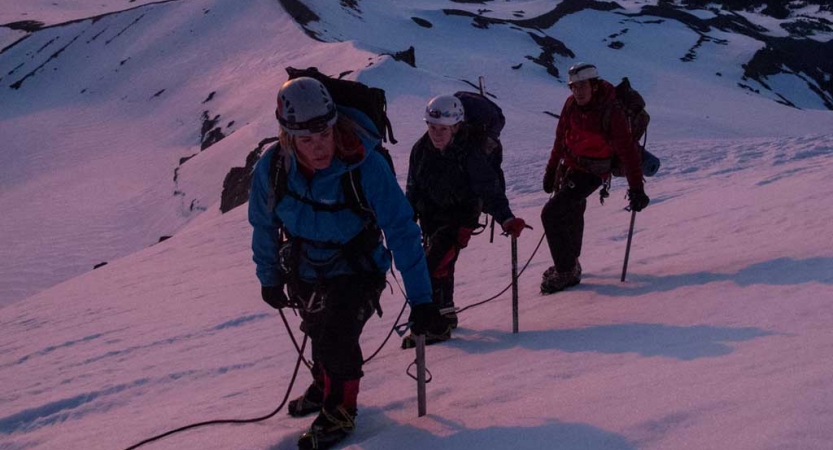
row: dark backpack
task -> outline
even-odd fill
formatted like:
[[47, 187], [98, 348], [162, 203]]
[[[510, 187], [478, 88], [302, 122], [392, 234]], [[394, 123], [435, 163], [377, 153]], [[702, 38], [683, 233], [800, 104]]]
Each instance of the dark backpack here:
[[308, 77], [316, 79], [324, 85], [332, 96], [335, 103], [339, 105], [354, 108], [359, 110], [369, 117], [376, 127], [378, 134], [384, 142], [397, 143], [393, 135], [392, 126], [386, 112], [386, 97], [383, 89], [368, 86], [360, 82], [333, 78], [319, 72], [315, 66], [305, 69], [296, 69], [288, 66], [286, 70], [290, 80], [300, 77]]
[[[500, 134], [505, 125], [505, 117], [500, 107], [487, 97], [476, 92], [460, 91], [454, 94], [462, 103], [464, 111], [465, 123], [473, 129], [489, 138], [484, 140], [483, 152], [499, 177], [501, 188], [505, 190], [506, 185], [504, 173], [502, 169], [503, 149], [500, 139]], [[494, 229], [494, 217], [491, 222], [493, 236]], [[487, 224], [480, 224], [484, 229]], [[481, 230], [472, 234], [480, 234]]]
[[505, 125], [505, 117], [500, 107], [495, 103], [483, 95], [474, 92], [460, 91], [454, 94], [461, 102], [464, 109], [465, 123], [478, 132], [482, 133], [494, 142], [489, 143], [487, 139], [483, 149], [490, 163], [500, 178], [501, 185], [505, 190], [505, 181], [502, 167], [502, 145], [500, 141], [500, 134]]
[[[628, 120], [634, 144], [641, 150], [642, 172], [645, 177], [654, 176], [660, 167], [660, 159], [645, 149], [647, 141], [647, 128], [650, 121], [650, 116], [645, 109], [646, 103], [640, 93], [631, 87], [628, 77], [624, 77], [620, 83], [615, 87], [616, 102], [607, 107], [603, 114], [602, 127], [605, 136], [609, 141], [610, 125], [610, 116], [614, 107], [621, 107]], [[611, 174], [616, 177], [621, 177], [625, 176], [624, 168], [615, 154], [612, 161]], [[644, 136], [644, 142], [639, 142]]]
[[465, 122], [483, 131], [488, 136], [497, 142], [500, 142], [500, 134], [505, 125], [505, 118], [500, 107], [485, 96], [475, 92], [459, 91], [454, 94], [461, 102], [463, 106], [465, 115]]

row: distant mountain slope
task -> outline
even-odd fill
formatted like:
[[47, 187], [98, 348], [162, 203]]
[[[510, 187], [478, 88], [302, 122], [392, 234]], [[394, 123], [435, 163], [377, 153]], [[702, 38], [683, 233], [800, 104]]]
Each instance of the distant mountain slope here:
[[27, 0], [23, 1], [6, 1], [0, 8], [0, 26], [15, 28], [20, 27], [33, 31], [42, 27], [131, 9], [148, 4], [183, 0], [124, 0], [120, 1], [108, 0]]
[[[57, 7], [65, 20], [46, 26], [0, 27], [2, 42], [25, 36], [0, 51], [0, 158], [0, 288], [0, 305], [27, 297], [47, 287], [154, 244], [202, 217], [217, 215], [226, 174], [246, 172], [247, 156], [262, 139], [278, 134], [273, 114], [275, 89], [286, 79], [284, 68], [318, 66], [322, 72], [358, 80], [386, 89], [389, 113], [400, 144], [390, 146], [401, 178], [405, 174], [409, 147], [425, 130], [420, 114], [429, 97], [474, 87], [479, 76], [485, 76], [487, 92], [503, 107], [507, 117], [505, 163], [511, 196], [537, 192], [540, 186], [535, 172], [545, 158], [560, 108], [568, 94], [564, 71], [580, 59], [594, 62], [611, 82], [627, 75], [649, 102], [651, 143], [691, 139], [800, 136], [832, 129], [825, 52], [829, 41], [799, 41], [777, 25], [784, 22], [756, 12], [724, 12], [638, 2], [528, 1], [465, 3], [442, 0], [371, 2], [216, 0], [111, 3], [76, 0], [91, 16], [79, 17]], [[774, 73], [772, 61], [756, 56], [769, 42], [797, 60], [784, 60]], [[818, 64], [802, 60], [789, 43], [817, 45]], [[808, 8], [807, 15], [821, 19], [830, 13]], [[307, 8], [304, 16], [289, 6]]]
[[[744, 89], [792, 107], [833, 110], [833, 16], [830, 5], [825, 2], [791, 2], [743, 2], [728, 0], [721, 2], [684, 1], [680, 4], [669, 1], [659, 1], [656, 5], [639, 2], [611, 2], [588, 0], [563, 0], [547, 12], [534, 11], [532, 15], [522, 9], [525, 2], [508, 6], [495, 2], [459, 2], [460, 9], [441, 9], [445, 15], [470, 17], [472, 27], [486, 29], [492, 26], [505, 26], [525, 34], [540, 48], [540, 54], [527, 54], [525, 58], [545, 68], [549, 74], [561, 80], [564, 68], [576, 59], [576, 36], [559, 39], [553, 36], [559, 32], [561, 19], [573, 15], [584, 15], [588, 12], [603, 12], [621, 17], [621, 23], [661, 24], [654, 34], [664, 35], [677, 24], [682, 24], [697, 36], [696, 43], [684, 54], [677, 56], [682, 62], [693, 62], [704, 44], [725, 45], [734, 38], [752, 38], [760, 48], [749, 58], [733, 62], [744, 71], [736, 82], [737, 89]], [[338, 9], [331, 2], [311, 0], [281, 0], [282, 4], [311, 37], [324, 41], [358, 39], [366, 44], [386, 48], [391, 42], [357, 27], [340, 27], [348, 21], [341, 21], [338, 16], [353, 18], [358, 22], [386, 21], [386, 14], [360, 2], [342, 3]], [[414, 11], [412, 19], [417, 26], [432, 28], [431, 10]], [[609, 36], [608, 48], [620, 49], [625, 45], [620, 36], [630, 30], [626, 28]], [[772, 30], [749, 19], [767, 19]], [[419, 54], [419, 38], [412, 42]], [[742, 16], [736, 11], [750, 13]]]

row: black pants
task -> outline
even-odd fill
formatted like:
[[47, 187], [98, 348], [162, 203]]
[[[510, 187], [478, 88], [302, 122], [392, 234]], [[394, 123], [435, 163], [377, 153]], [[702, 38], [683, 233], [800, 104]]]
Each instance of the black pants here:
[[456, 262], [462, 249], [466, 247], [471, 236], [473, 229], [458, 224], [448, 223], [442, 223], [423, 220], [421, 224], [425, 239], [424, 245], [426, 254], [426, 261], [432, 284], [432, 292], [433, 302], [441, 309], [454, 307], [453, 295], [454, 289], [454, 275]]
[[337, 277], [318, 284], [299, 282], [293, 296], [307, 305], [305, 309], [301, 309], [304, 330], [311, 340], [313, 362], [316, 366], [320, 366], [330, 379], [338, 381], [354, 380], [362, 377], [363, 356], [359, 341], [364, 325], [379, 306], [379, 299], [385, 286], [385, 274], [363, 274]]
[[550, 251], [557, 271], [566, 272], [573, 269], [581, 253], [584, 227], [584, 215], [587, 203], [587, 198], [602, 185], [602, 178], [585, 172], [575, 171], [566, 176], [562, 189], [553, 196], [545, 205], [541, 213], [541, 217]]

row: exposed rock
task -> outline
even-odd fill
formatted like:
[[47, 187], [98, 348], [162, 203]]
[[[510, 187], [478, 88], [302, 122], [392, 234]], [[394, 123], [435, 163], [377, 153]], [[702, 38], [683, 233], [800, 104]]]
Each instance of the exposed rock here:
[[278, 0], [283, 7], [304, 30], [307, 35], [316, 40], [322, 41], [321, 37], [314, 31], [306, 26], [312, 22], [318, 22], [321, 18], [299, 0]]
[[361, 12], [358, 6], [358, 0], [340, 0], [340, 3], [342, 7], [348, 8], [360, 13]]
[[614, 2], [604, 2], [588, 0], [564, 0], [553, 10], [543, 15], [528, 19], [510, 21], [520, 27], [539, 29], [546, 29], [551, 27], [562, 18], [568, 15], [588, 9], [602, 11], [611, 11], [617, 9], [621, 9], [621, 6]]
[[682, 4], [686, 7], [692, 9], [704, 9], [718, 5], [723, 9], [733, 11], [756, 11], [759, 7], [766, 6], [760, 12], [765, 15], [778, 19], [785, 19], [789, 17], [793, 9], [801, 9], [809, 5], [814, 5], [819, 6], [821, 10], [825, 10], [829, 11], [831, 7], [829, 0], [804, 0], [800, 1], [788, 0], [682, 0]]
[[221, 200], [220, 209], [223, 214], [247, 202], [249, 195], [249, 188], [254, 167], [264, 151], [268, 148], [271, 143], [277, 141], [277, 136], [263, 139], [259, 142], [256, 148], [247, 155], [246, 160], [245, 167], [232, 167], [223, 182], [223, 189], [221, 195]]
[[33, 32], [39, 29], [44, 26], [44, 23], [39, 21], [33, 20], [23, 20], [25, 21], [20, 21], [9, 23], [2, 25], [3, 26], [15, 30], [23, 31], [28, 32]]
[[560, 74], [554, 63], [555, 59], [554, 55], [558, 54], [565, 57], [575, 58], [575, 54], [562, 42], [549, 36], [539, 36], [534, 33], [528, 33], [536, 42], [541, 47], [542, 51], [538, 57], [527, 56], [528, 59], [544, 67], [550, 75], [560, 79]]
[[201, 150], [204, 150], [226, 137], [225, 135], [217, 124], [220, 118], [220, 115], [216, 115], [213, 119], [209, 118], [208, 111], [203, 111], [202, 124], [200, 140], [201, 144]]
[[432, 28], [433, 24], [427, 20], [416, 17], [411, 17], [411, 18], [416, 24], [425, 28]]
[[833, 57], [833, 41], [819, 42], [812, 40], [797, 40], [789, 38], [769, 38], [765, 47], [757, 51], [751, 60], [744, 66], [744, 76], [755, 80], [765, 86], [764, 78], [773, 75], [784, 73], [784, 67], [796, 73], [802, 73], [813, 80], [818, 87], [811, 83], [807, 83], [808, 87], [820, 97], [826, 108], [833, 111], [833, 76]]
[[415, 59], [415, 49], [412, 45], [406, 50], [398, 52], [391, 55], [393, 58], [395, 60], [404, 62], [412, 67], [416, 68]]
[[797, 36], [806, 37], [813, 36], [816, 32], [827, 33], [833, 32], [833, 23], [823, 18], [801, 18], [795, 21], [780, 24], [781, 27], [789, 32], [793, 36]]

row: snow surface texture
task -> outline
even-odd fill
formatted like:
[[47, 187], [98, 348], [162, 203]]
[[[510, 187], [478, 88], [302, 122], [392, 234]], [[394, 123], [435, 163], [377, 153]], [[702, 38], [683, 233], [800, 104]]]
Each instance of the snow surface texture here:
[[[0, 54], [0, 153], [0, 377], [0, 449], [119, 449], [178, 426], [209, 419], [257, 417], [275, 409], [286, 390], [297, 356], [277, 313], [261, 303], [249, 247], [250, 229], [242, 207], [220, 216], [218, 206], [223, 177], [265, 137], [276, 135], [272, 100], [288, 66], [312, 66], [385, 88], [398, 144], [390, 146], [402, 179], [411, 145], [424, 131], [420, 113], [430, 96], [465, 89], [481, 75], [507, 115], [505, 168], [513, 211], [534, 226], [519, 239], [519, 263], [526, 263], [541, 238], [540, 209], [548, 197], [539, 188], [556, 120], [568, 92], [565, 83], [525, 57], [542, 52], [528, 34], [506, 26], [473, 27], [471, 17], [443, 14], [442, 8], [476, 11], [484, 5], [443, 2], [342, 2], [307, 2], [322, 20], [306, 25], [338, 43], [313, 40], [275, 1], [196, 0], [156, 4], [36, 32]], [[679, 60], [700, 38], [680, 23], [636, 24], [610, 12], [584, 11], [564, 17], [545, 34], [566, 43], [576, 57], [555, 56], [555, 66], [562, 74], [579, 59], [595, 62], [606, 79], [628, 76], [650, 103], [649, 148], [663, 159], [662, 171], [646, 185], [653, 203], [637, 217], [627, 283], [619, 283], [628, 223], [621, 179], [604, 207], [590, 197], [583, 256], [584, 280], [576, 289], [547, 297], [538, 293], [540, 274], [552, 263], [543, 244], [520, 279], [520, 335], [511, 334], [510, 293], [463, 313], [453, 341], [428, 348], [428, 417], [416, 418], [415, 383], [404, 373], [414, 356], [392, 341], [364, 369], [358, 430], [343, 446], [356, 449], [487, 448], [538, 449], [827, 449], [833, 441], [833, 387], [829, 376], [833, 352], [833, 246], [831, 242], [833, 115], [829, 111], [791, 108], [737, 86], [745, 62], [758, 47], [750, 38], [713, 32], [727, 44], [703, 43], [692, 63]], [[146, 446], [155, 449], [289, 449], [312, 419], [290, 419], [282, 413], [261, 424], [200, 428]], [[461, 308], [494, 295], [509, 285], [509, 239], [481, 235], [463, 252], [458, 267], [456, 298]], [[383, 298], [385, 317], [370, 319], [363, 338], [366, 357], [381, 345], [404, 301], [395, 285]], [[512, 18], [523, 9], [528, 17], [548, 12], [550, 1], [491, 3], [492, 17]], [[227, 137], [202, 151], [206, 119]], [[791, 100], [809, 97], [804, 83], [778, 81]], [[415, 45], [416, 68], [386, 56]], [[624, 48], [612, 50], [608, 37], [628, 27]], [[100, 14], [97, 2], [77, 2], [87, 14]], [[56, 22], [85, 18], [55, 9]], [[292, 392], [299, 395], [309, 379], [302, 373]], [[412, 16], [432, 22], [431, 29], [416, 24]], [[16, 90], [8, 86], [33, 72]], [[626, 9], [638, 9], [642, 2], [624, 2]]]

